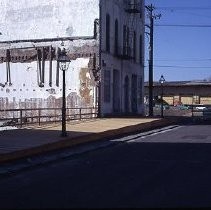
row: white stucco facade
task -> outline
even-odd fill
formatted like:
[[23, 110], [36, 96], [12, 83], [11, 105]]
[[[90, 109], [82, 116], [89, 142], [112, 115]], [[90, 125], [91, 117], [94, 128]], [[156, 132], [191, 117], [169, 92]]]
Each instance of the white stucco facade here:
[[[51, 46], [55, 49], [61, 48], [62, 41], [44, 41], [53, 38], [74, 37], [92, 37], [94, 34], [94, 23], [95, 19], [99, 18], [99, 0], [60, 0], [45, 0], [47, 1], [35, 0], [31, 1], [25, 0], [13, 0], [9, 1], [5, 0], [0, 0], [0, 31], [2, 34], [0, 37], [0, 50], [29, 49], [35, 50], [40, 47]], [[9, 102], [16, 100], [16, 102], [31, 98], [35, 99], [37, 98], [45, 99], [51, 96], [58, 98], [62, 97], [62, 71], [59, 71], [58, 81], [59, 85], [56, 85], [57, 61], [53, 58], [52, 65], [52, 86], [49, 85], [49, 61], [45, 60], [45, 70], [44, 87], [38, 87], [38, 63], [36, 60], [31, 62], [22, 61], [13, 63], [12, 61], [10, 64], [11, 86], [0, 87], [0, 98], [7, 98]], [[81, 69], [87, 69], [90, 59], [89, 57], [83, 57], [71, 61], [68, 71], [66, 71], [66, 95], [67, 95], [73, 92], [79, 95], [81, 84], [80, 78], [79, 78]], [[83, 48], [89, 48], [96, 47], [96, 40], [85, 40], [82, 39], [73, 41], [64, 40], [63, 43], [69, 54], [81, 53]], [[0, 83], [4, 85], [7, 80], [6, 62], [0, 63]], [[93, 90], [90, 91], [94, 100], [95, 87], [89, 87]], [[38, 39], [43, 39], [43, 42], [32, 41]], [[1, 52], [0, 56], [5, 57], [5, 52]], [[25, 42], [24, 40], [33, 40], [30, 42]], [[86, 76], [90, 79], [90, 74]], [[13, 42], [16, 41], [23, 40], [20, 42]], [[87, 51], [91, 53], [90, 50], [84, 50]]]
[[94, 19], [99, 17], [99, 1], [97, 0], [47, 0], [43, 1], [39, 0], [35, 0], [31, 1], [27, 0], [0, 0], [0, 30], [2, 34], [1, 39], [2, 41], [7, 40], [16, 40], [48, 38], [60, 37], [79, 36], [93, 36], [93, 27]]
[[[0, 37], [0, 57], [4, 57], [5, 50], [22, 49], [34, 49], [35, 51], [39, 48], [51, 46], [56, 50], [63, 44], [69, 54], [73, 54], [88, 53], [97, 55], [97, 68], [100, 73], [100, 94], [99, 103], [102, 116], [115, 113], [119, 114], [126, 113], [143, 113], [143, 91], [144, 69], [143, 65], [144, 55], [144, 0], [48, 0], [44, 1], [38, 0], [31, 1], [25, 0], [0, 0], [0, 31], [2, 34]], [[61, 70], [57, 76], [57, 59], [52, 59], [52, 85], [49, 84], [49, 73], [50, 63], [48, 59], [45, 60], [44, 65], [45, 76], [44, 81], [44, 87], [39, 87], [38, 64], [36, 59], [27, 63], [26, 59], [19, 62], [10, 62], [11, 86], [0, 87], [0, 98], [6, 98], [10, 101], [14, 101], [14, 98], [24, 101], [27, 98], [47, 98], [51, 95], [59, 99], [62, 95], [62, 74]], [[93, 81], [89, 87], [93, 100], [93, 107], [96, 103], [96, 87], [99, 81], [94, 81], [94, 77], [92, 74], [92, 67], [89, 67], [91, 56], [86, 57], [82, 56], [71, 61], [69, 69], [66, 73], [66, 85], [67, 95], [73, 92], [80, 95], [81, 86], [83, 81], [80, 81], [80, 76], [82, 69], [87, 69], [87, 80], [91, 78]], [[7, 80], [6, 62], [0, 62], [0, 84], [4, 84]], [[130, 49], [130, 56], [125, 58], [123, 55], [124, 41], [124, 26], [128, 29], [128, 37], [127, 48]], [[94, 23], [96, 19], [100, 20], [100, 32], [99, 40], [94, 38]], [[116, 19], [118, 22], [118, 55], [115, 55], [115, 23]], [[109, 31], [110, 48], [108, 53], [107, 48], [108, 37], [106, 35], [108, 26], [106, 20], [107, 14], [110, 18]], [[61, 40], [66, 37], [93, 37], [93, 39], [76, 39], [75, 41], [67, 39]], [[139, 11], [131, 12], [126, 10], [132, 5], [136, 5]], [[43, 39], [43, 41], [35, 41], [38, 39]], [[56, 86], [56, 80], [59, 80], [58, 84]], [[134, 43], [136, 49], [134, 54]], [[136, 35], [134, 40], [134, 31]], [[57, 38], [56, 40], [49, 40]]]
[[[62, 98], [62, 83], [63, 79], [61, 70], [58, 71], [58, 85], [56, 85], [57, 76], [57, 61], [55, 60], [52, 61], [52, 85], [49, 84], [50, 77], [49, 72], [49, 67], [50, 63], [47, 59], [44, 64], [45, 66], [44, 87], [39, 87], [38, 63], [37, 61], [27, 62], [22, 62], [10, 63], [10, 69], [11, 85], [7, 84], [3, 87], [0, 87], [0, 98], [7, 98], [11, 103], [16, 97], [16, 102], [20, 100], [23, 101], [26, 99], [34, 98], [32, 99], [41, 98], [46, 99], [50, 96], [54, 96], [56, 98]], [[85, 58], [79, 58], [75, 59], [70, 62], [68, 70], [66, 72], [66, 94], [68, 95], [72, 92], [79, 94], [81, 82], [79, 77], [82, 69], [88, 69], [88, 66], [90, 59], [89, 57]], [[80, 40], [76, 41], [64, 41], [64, 46], [71, 55], [77, 52], [80, 46], [87, 46], [96, 47], [96, 41], [87, 41]], [[7, 79], [6, 63], [4, 62], [0, 64], [1, 77], [0, 75], [0, 83], [4, 85]], [[34, 47], [45, 46], [51, 46], [56, 49], [61, 46], [61, 40], [53, 43], [49, 42], [33, 43]], [[14, 44], [7, 44], [1, 49], [13, 49], [20, 45]], [[20, 46], [26, 48], [31, 47], [32, 43], [27, 43], [22, 42]], [[94, 101], [94, 85], [91, 92]], [[89, 69], [88, 71], [89, 75], [87, 75], [88, 79], [92, 73]]]

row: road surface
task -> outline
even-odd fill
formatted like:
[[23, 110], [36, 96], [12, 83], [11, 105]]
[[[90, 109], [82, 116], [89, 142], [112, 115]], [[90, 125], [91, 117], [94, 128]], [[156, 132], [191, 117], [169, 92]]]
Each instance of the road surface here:
[[146, 207], [211, 207], [211, 125], [188, 125], [172, 127], [158, 131], [116, 140], [114, 144], [108, 144], [107, 146], [86, 152], [79, 155], [47, 163], [18, 172], [6, 177], [2, 176], [0, 179], [0, 208], [18, 208], [22, 209], [39, 208], [71, 208], [75, 207], [86, 208], [108, 208], [127, 207], [127, 208]]

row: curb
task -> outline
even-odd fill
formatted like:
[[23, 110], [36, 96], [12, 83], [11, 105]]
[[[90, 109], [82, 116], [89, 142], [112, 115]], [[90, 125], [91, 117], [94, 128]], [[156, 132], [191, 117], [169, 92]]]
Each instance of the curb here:
[[31, 157], [31, 156], [44, 154], [44, 153], [72, 147], [80, 144], [84, 144], [89, 142], [93, 142], [107, 139], [115, 138], [128, 135], [137, 132], [143, 132], [154, 129], [164, 127], [171, 124], [175, 123], [175, 121], [167, 119], [160, 119], [162, 120], [157, 120], [145, 123], [141, 123], [136, 125], [128, 126], [117, 129], [104, 131], [104, 132], [88, 134], [84, 136], [72, 138], [68, 138], [68, 137], [64, 140], [59, 140], [56, 142], [50, 143], [35, 147], [22, 150], [0, 155], [0, 163], [6, 163], [10, 161], [14, 161], [19, 159]]

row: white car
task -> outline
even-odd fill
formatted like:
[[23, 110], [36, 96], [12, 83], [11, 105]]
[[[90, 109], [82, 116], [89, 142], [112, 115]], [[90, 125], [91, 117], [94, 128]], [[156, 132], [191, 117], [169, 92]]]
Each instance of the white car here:
[[196, 110], [203, 110], [208, 108], [205, 106], [196, 106]]

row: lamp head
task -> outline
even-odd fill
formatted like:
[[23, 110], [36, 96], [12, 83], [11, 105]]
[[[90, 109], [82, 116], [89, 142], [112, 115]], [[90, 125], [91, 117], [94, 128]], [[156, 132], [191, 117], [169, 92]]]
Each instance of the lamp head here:
[[67, 49], [63, 48], [59, 55], [58, 59], [57, 61], [59, 62], [59, 66], [62, 71], [66, 71], [69, 67], [70, 61], [69, 56], [68, 58], [66, 50]]
[[165, 82], [165, 79], [163, 75], [162, 74], [159, 80], [159, 83], [162, 84]]

